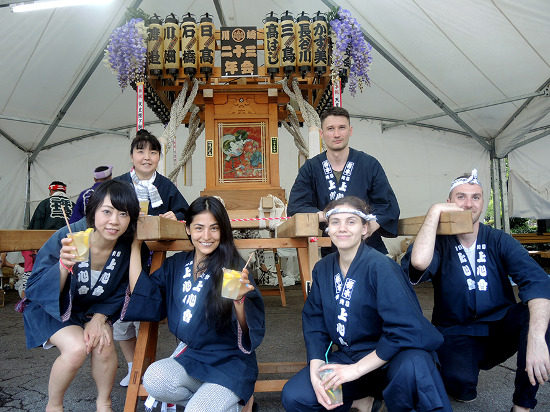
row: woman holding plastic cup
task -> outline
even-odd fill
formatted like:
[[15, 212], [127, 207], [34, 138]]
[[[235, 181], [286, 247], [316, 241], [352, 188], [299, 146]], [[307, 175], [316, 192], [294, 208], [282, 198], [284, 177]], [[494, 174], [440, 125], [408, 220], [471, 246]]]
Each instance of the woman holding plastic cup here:
[[[49, 400], [45, 411], [62, 411], [64, 393], [89, 354], [91, 354], [92, 373], [98, 392], [96, 403], [97, 411], [112, 411], [110, 397], [117, 369], [117, 356], [113, 340], [111, 322], [119, 318], [128, 285], [128, 271], [131, 248], [139, 214], [139, 205], [131, 186], [124, 182], [112, 180], [103, 183], [95, 190], [87, 205], [86, 218], [57, 231], [38, 252], [32, 273], [27, 282], [24, 315], [24, 324], [28, 348], [42, 346], [46, 349], [56, 346], [61, 353], [52, 366], [48, 389]], [[84, 242], [77, 247], [69, 235], [88, 231], [89, 236], [87, 244], [89, 257], [87, 261], [76, 261], [77, 256], [83, 253]]]
[[[371, 411], [374, 397], [385, 400], [388, 411], [452, 411], [450, 403], [437, 368], [435, 351], [444, 339], [423, 315], [415, 293], [398, 264], [361, 241], [368, 235], [368, 221], [376, 217], [369, 214], [367, 203], [360, 199], [352, 196], [341, 198], [330, 203], [325, 210], [328, 226], [328, 233], [338, 251], [327, 256], [315, 265], [312, 276], [313, 283], [302, 313], [303, 332], [307, 350], [308, 366], [291, 378], [283, 388], [282, 401], [286, 411], [304, 412], [329, 410], [349, 411], [352, 405], [362, 411]], [[335, 402], [340, 385], [344, 401]], [[338, 347], [332, 352], [333, 343]]]
[[[200, 197], [191, 204], [186, 215], [186, 230], [194, 247], [192, 251], [179, 253], [165, 260], [160, 268], [149, 276], [141, 270], [139, 241], [133, 243], [130, 267], [130, 281], [131, 299], [122, 318], [136, 320], [159, 321], [167, 317], [169, 330], [187, 346], [173, 357], [157, 361], [150, 365], [143, 376], [143, 383], [148, 393], [157, 400], [168, 403], [185, 405], [185, 412], [222, 411], [240, 411], [251, 398], [258, 373], [255, 350], [265, 335], [265, 312], [262, 298], [247, 270], [234, 244], [229, 217], [222, 203], [214, 197]], [[222, 297], [223, 268], [241, 271], [238, 291], [233, 299]]]
[[[144, 215], [159, 216], [174, 220], [183, 220], [188, 206], [187, 202], [174, 183], [156, 171], [161, 157], [161, 145], [158, 138], [143, 128], [137, 132], [130, 145], [130, 157], [133, 165], [132, 170], [115, 178], [117, 180], [122, 180], [132, 184], [140, 204], [140, 214]], [[119, 342], [127, 365], [127, 374], [120, 382], [120, 386], [128, 386], [132, 367], [139, 326], [139, 322], [119, 322], [114, 323], [114, 340]], [[144, 266], [149, 267], [149, 251], [144, 243], [142, 249]]]

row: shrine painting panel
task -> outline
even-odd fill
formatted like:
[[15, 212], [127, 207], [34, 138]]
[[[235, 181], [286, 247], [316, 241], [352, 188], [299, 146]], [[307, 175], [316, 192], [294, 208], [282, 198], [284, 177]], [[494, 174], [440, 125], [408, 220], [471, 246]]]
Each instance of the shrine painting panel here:
[[220, 152], [218, 157], [219, 161], [219, 183], [234, 183], [267, 182], [266, 147], [265, 141], [266, 129], [266, 122], [226, 123], [218, 122], [218, 129], [219, 147]]

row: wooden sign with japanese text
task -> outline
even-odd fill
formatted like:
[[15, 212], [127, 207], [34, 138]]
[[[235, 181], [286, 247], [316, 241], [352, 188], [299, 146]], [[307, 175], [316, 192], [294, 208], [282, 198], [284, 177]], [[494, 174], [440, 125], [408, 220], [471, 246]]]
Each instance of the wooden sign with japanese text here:
[[221, 57], [221, 69], [222, 77], [231, 76], [254, 76], [258, 75], [257, 51], [257, 28], [254, 26], [245, 26], [241, 27], [221, 27], [220, 31]]

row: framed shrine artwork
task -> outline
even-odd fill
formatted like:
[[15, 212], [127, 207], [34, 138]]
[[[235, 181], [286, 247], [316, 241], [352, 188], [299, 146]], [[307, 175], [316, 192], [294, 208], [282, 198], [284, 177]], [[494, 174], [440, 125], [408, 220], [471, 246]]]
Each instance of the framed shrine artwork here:
[[264, 183], [268, 181], [268, 170], [266, 154], [266, 122], [244, 122], [240, 123], [219, 121], [218, 124], [218, 147], [220, 152], [218, 154], [218, 173], [219, 183], [252, 183], [259, 182]]

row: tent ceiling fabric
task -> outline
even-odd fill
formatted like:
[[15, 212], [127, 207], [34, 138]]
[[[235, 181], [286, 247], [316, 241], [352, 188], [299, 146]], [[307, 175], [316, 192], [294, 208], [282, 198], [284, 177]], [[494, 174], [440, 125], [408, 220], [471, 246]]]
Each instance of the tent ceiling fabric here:
[[[284, 0], [259, 2], [255, 0], [232, 0], [220, 2], [144, 0], [139, 6], [148, 13], [157, 13], [163, 17], [172, 12], [180, 16], [189, 11], [198, 16], [207, 12], [213, 15], [216, 26], [220, 25], [216, 6], [220, 7], [228, 25], [242, 24], [262, 26], [262, 18], [270, 11], [280, 14], [288, 9], [296, 14], [303, 10], [311, 14], [318, 10], [326, 13], [329, 4], [337, 4], [351, 11], [368, 34], [390, 52], [392, 56], [444, 103], [452, 109], [532, 93], [550, 77], [550, 24], [550, 2], [542, 0], [506, 1], [472, 0], [395, 0], [327, 1], [303, 0], [297, 10], [295, 2]], [[130, 0], [118, 0], [105, 7], [72, 7], [32, 13], [13, 13], [7, 8], [0, 9], [0, 21], [4, 37], [0, 49], [6, 63], [0, 69], [2, 92], [0, 99], [0, 115], [52, 122], [73, 88], [122, 18]], [[374, 50], [374, 61], [371, 73], [372, 85], [354, 99], [346, 93], [343, 102], [356, 115], [401, 120], [437, 113], [437, 106]], [[119, 92], [115, 76], [101, 63], [62, 119], [62, 123], [105, 129], [132, 124], [134, 120], [133, 91]], [[462, 113], [459, 117], [480, 136], [490, 141], [523, 102], [519, 101]], [[0, 128], [27, 150], [33, 152], [48, 126], [0, 118]], [[80, 131], [57, 127], [46, 145], [61, 142], [85, 134]], [[453, 130], [462, 130], [449, 116], [424, 122]], [[543, 117], [536, 126], [550, 126], [549, 118]], [[148, 121], [154, 117], [148, 112]], [[504, 137], [515, 140], [506, 133]], [[498, 145], [508, 147], [507, 142]]]
[[[116, 0], [107, 6], [66, 7], [58, 10], [13, 14], [8, 7], [0, 8], [0, 51], [4, 63], [0, 67], [0, 141], [18, 151], [33, 153], [85, 74], [103, 48], [111, 33], [121, 22], [128, 6], [138, 3], [145, 12], [163, 17], [173, 12], [178, 16], [190, 12], [198, 17], [206, 13], [213, 15], [216, 27], [220, 27], [219, 10], [223, 14], [226, 25], [263, 25], [262, 20], [270, 10], [279, 15], [287, 9], [296, 15], [303, 10], [311, 15], [317, 11], [326, 12], [333, 3], [351, 11], [366, 33], [391, 55], [396, 63], [391, 63], [374, 50], [370, 76], [373, 84], [353, 99], [346, 90], [343, 97], [344, 106], [356, 117], [382, 120], [386, 123], [434, 114], [442, 110], [426, 94], [431, 94], [452, 110], [533, 93], [548, 83], [550, 76], [550, 2], [545, 0], [322, 0], [303, 0], [298, 3], [290, 0], [156, 1]], [[135, 123], [135, 93], [129, 88], [121, 94], [115, 75], [101, 62], [97, 67], [45, 143], [45, 148], [67, 143], [91, 134], [82, 130], [60, 127], [65, 124], [88, 128], [130, 131]], [[537, 136], [544, 136], [537, 143], [548, 150], [550, 119], [548, 115], [550, 100], [547, 95], [532, 99], [527, 105], [521, 100], [459, 113], [459, 118], [491, 147], [491, 156], [504, 156], [519, 145]], [[468, 133], [448, 115], [423, 121], [423, 124], [454, 133], [452, 141], [463, 141]], [[424, 92], [395, 68], [399, 64], [424, 86], [428, 93]], [[148, 122], [157, 120], [147, 107], [144, 118]], [[35, 119], [48, 124], [24, 122], [15, 119]], [[390, 139], [393, 134], [389, 130], [381, 135]], [[408, 125], [390, 129], [417, 128]], [[480, 152], [486, 150], [478, 144]]]

